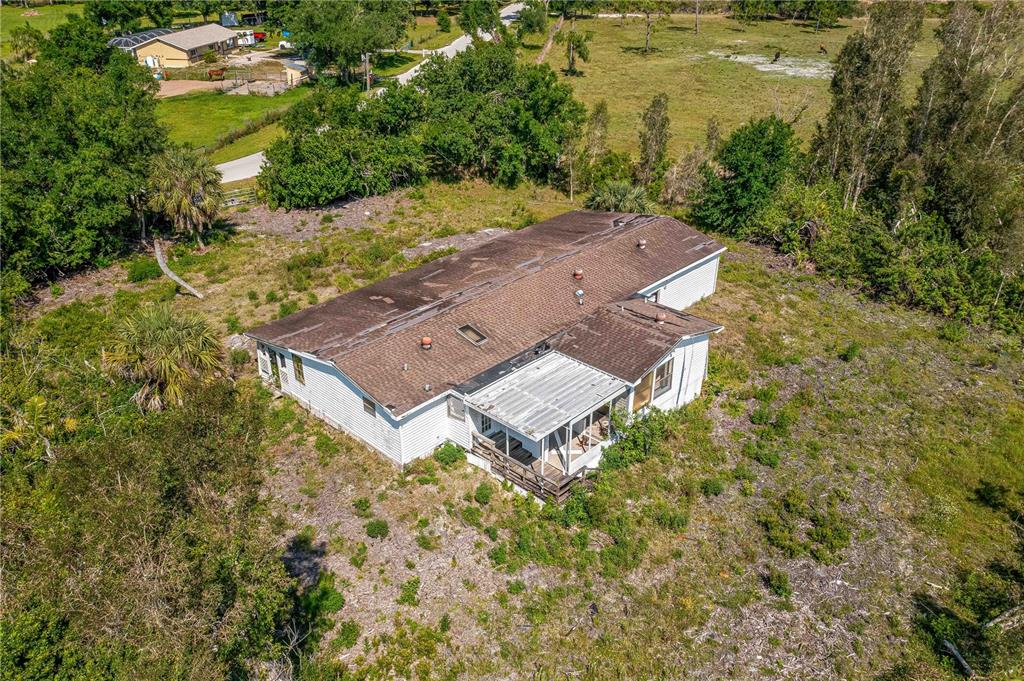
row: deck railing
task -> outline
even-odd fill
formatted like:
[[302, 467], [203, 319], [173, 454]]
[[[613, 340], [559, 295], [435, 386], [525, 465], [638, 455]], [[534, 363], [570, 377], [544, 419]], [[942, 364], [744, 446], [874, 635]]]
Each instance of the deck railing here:
[[568, 497], [572, 489], [584, 477], [586, 469], [582, 468], [574, 474], [551, 477], [542, 474], [508, 456], [496, 447], [492, 440], [478, 433], [472, 433], [472, 450], [474, 454], [490, 462], [492, 472], [545, 501], [560, 503]]

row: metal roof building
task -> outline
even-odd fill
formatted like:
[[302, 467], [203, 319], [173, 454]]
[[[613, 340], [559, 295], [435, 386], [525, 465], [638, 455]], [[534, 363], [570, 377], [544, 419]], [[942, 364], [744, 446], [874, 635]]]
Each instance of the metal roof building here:
[[107, 46], [114, 47], [134, 55], [135, 49], [159, 37], [174, 33], [174, 30], [170, 28], [156, 28], [148, 30], [116, 37], [108, 41]]

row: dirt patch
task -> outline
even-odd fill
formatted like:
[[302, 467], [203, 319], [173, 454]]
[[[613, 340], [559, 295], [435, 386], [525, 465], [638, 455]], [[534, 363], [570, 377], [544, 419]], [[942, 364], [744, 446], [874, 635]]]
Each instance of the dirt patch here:
[[213, 91], [225, 89], [226, 82], [222, 81], [178, 80], [163, 80], [159, 82], [159, 91], [156, 96], [158, 98], [164, 98], [182, 95], [192, 92], [201, 91]]
[[832, 65], [827, 60], [810, 58], [782, 57], [774, 58], [766, 55], [752, 54], [733, 54], [714, 50], [707, 53], [715, 58], [733, 61], [753, 66], [756, 70], [768, 73], [777, 73], [789, 76], [819, 79], [828, 79], [832, 77], [833, 73]]
[[278, 236], [297, 241], [305, 241], [339, 229], [359, 229], [369, 227], [388, 220], [397, 208], [406, 202], [404, 192], [394, 192], [383, 196], [375, 196], [349, 201], [336, 202], [325, 207], [314, 209], [274, 210], [262, 204], [245, 210], [232, 212], [227, 215], [228, 222], [241, 232]]
[[488, 242], [511, 231], [503, 228], [488, 228], [473, 233], [459, 234], [430, 241], [425, 241], [414, 247], [405, 249], [402, 252], [404, 256], [411, 259], [420, 256], [424, 256], [439, 250], [453, 248], [459, 251]]

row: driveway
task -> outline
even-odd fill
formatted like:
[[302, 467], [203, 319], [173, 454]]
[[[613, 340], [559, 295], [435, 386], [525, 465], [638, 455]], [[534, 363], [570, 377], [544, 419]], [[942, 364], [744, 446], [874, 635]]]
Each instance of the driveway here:
[[216, 167], [222, 174], [222, 183], [226, 183], [233, 182], [257, 176], [261, 169], [264, 158], [264, 152], [261, 151], [244, 157], [217, 165]]
[[[221, 171], [224, 183], [255, 177], [260, 172], [264, 158], [263, 151], [238, 159], [217, 165], [217, 169]], [[448, 57], [452, 57], [461, 52], [465, 51], [472, 43], [471, 36], [463, 35], [445, 47], [431, 51], [431, 54], [443, 54]], [[521, 1], [504, 7], [499, 11], [502, 24], [507, 26], [517, 19], [519, 13], [525, 5]], [[395, 77], [400, 84], [407, 84], [418, 73], [423, 61]], [[492, 40], [490, 34], [481, 34], [481, 38], [485, 40]]]

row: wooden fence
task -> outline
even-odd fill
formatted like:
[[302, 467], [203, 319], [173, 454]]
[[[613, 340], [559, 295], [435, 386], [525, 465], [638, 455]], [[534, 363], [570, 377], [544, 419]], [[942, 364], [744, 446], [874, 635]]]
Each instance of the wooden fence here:
[[229, 207], [255, 203], [256, 201], [256, 195], [255, 188], [251, 187], [242, 188], [226, 191], [224, 194], [224, 206]]
[[474, 454], [489, 461], [491, 465], [491, 471], [517, 486], [537, 496], [543, 500], [560, 503], [567, 499], [573, 487], [581, 481], [585, 475], [586, 469], [584, 468], [571, 475], [562, 475], [557, 478], [548, 477], [506, 455], [495, 446], [493, 440], [474, 432], [472, 450]]

